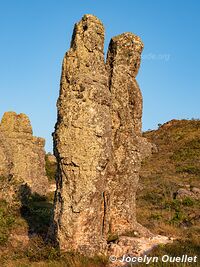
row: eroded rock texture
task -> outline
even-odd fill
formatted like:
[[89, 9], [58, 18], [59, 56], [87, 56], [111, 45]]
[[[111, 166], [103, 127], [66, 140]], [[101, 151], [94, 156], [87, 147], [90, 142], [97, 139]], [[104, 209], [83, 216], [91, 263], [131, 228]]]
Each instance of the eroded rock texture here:
[[114, 174], [108, 179], [109, 191], [109, 210], [109, 233], [112, 235], [119, 235], [129, 233], [137, 229], [138, 230], [143, 228], [136, 223], [136, 215], [135, 198], [139, 175], [139, 171], [142, 157], [144, 153], [149, 153], [149, 145], [144, 138], [141, 137], [142, 102], [142, 97], [140, 89], [135, 78], [139, 69], [143, 44], [139, 37], [131, 33], [125, 33], [111, 39], [108, 50], [107, 61], [106, 63], [109, 77], [109, 87], [112, 98], [111, 112], [112, 122], [112, 145], [113, 165], [115, 169]]
[[106, 167], [111, 155], [110, 138], [111, 131], [110, 104], [110, 93], [108, 89], [108, 78], [104, 62], [103, 43], [104, 45], [104, 28], [101, 22], [95, 17], [87, 14], [75, 27], [70, 50], [66, 54], [64, 58], [62, 70], [60, 93], [57, 105], [58, 107], [58, 119], [54, 136], [54, 140], [55, 156], [57, 157], [58, 165], [57, 187], [55, 205], [54, 220], [60, 247], [65, 250], [77, 250], [84, 253], [93, 254], [104, 249], [105, 241], [103, 238], [104, 226], [104, 199], [105, 183], [104, 174], [106, 171]]
[[54, 135], [54, 153], [58, 162], [57, 185], [53, 222], [50, 232], [50, 237], [55, 237], [61, 249], [68, 251], [74, 250], [91, 256], [95, 254], [105, 253], [108, 248], [107, 241], [112, 235], [120, 235], [140, 228], [136, 222], [135, 203], [135, 196], [139, 174], [138, 174], [142, 157], [150, 152], [150, 146], [141, 136], [142, 98], [139, 87], [135, 79], [140, 65], [140, 59], [143, 46], [140, 38], [130, 33], [126, 33], [112, 38], [109, 48], [106, 65], [103, 52], [104, 42], [104, 29], [102, 23], [95, 17], [91, 15], [85, 15], [79, 23], [75, 25], [70, 50], [66, 53], [63, 63], [60, 90], [60, 94], [57, 105], [58, 109], [58, 118]]
[[43, 138], [34, 137], [32, 134], [32, 128], [28, 117], [24, 114], [19, 114], [19, 115], [14, 112], [5, 112], [0, 124], [0, 175], [4, 180], [4, 184], [2, 189], [1, 187], [1, 194], [5, 194], [5, 195], [9, 192], [11, 183], [13, 185], [27, 184], [31, 191], [43, 195], [45, 194], [48, 187], [48, 180], [45, 173], [45, 155], [44, 146], [45, 142]]

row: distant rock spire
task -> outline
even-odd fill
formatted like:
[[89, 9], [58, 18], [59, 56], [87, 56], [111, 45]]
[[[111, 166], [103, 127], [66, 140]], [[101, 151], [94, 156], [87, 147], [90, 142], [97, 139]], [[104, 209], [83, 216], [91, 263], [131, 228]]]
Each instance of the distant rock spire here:
[[0, 176], [2, 176], [6, 179], [5, 181], [4, 188], [0, 191], [5, 195], [12, 195], [11, 188], [11, 183], [19, 186], [23, 184], [27, 185], [32, 193], [37, 193], [42, 195], [46, 194], [48, 187], [48, 178], [46, 177], [45, 166], [45, 153], [44, 148], [45, 140], [42, 138], [34, 137], [32, 134], [32, 128], [28, 116], [24, 114], [17, 114], [14, 112], [5, 112], [1, 121], [0, 126]]

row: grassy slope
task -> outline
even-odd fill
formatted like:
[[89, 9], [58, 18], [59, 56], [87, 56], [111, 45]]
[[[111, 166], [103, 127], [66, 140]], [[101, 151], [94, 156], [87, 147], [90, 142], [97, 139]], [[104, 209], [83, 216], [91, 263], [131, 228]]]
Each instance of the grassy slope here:
[[[199, 201], [187, 197], [181, 201], [175, 198], [176, 191], [180, 188], [187, 188], [196, 187], [200, 188], [200, 121], [196, 120], [174, 120], [159, 127], [159, 129], [154, 131], [149, 131], [143, 134], [148, 140], [156, 145], [158, 150], [152, 157], [145, 160], [142, 165], [140, 181], [140, 185], [137, 196], [137, 218], [140, 223], [147, 227], [153, 232], [159, 234], [175, 237], [179, 240], [172, 245], [158, 248], [153, 252], [156, 255], [170, 254], [179, 256], [183, 254], [198, 255], [200, 260], [200, 205]], [[176, 266], [182, 266], [180, 263]]]
[[[150, 229], [154, 233], [177, 237], [179, 240], [171, 245], [156, 248], [151, 254], [157, 256], [167, 254], [179, 256], [183, 254], [197, 255], [200, 259], [200, 242], [199, 206], [198, 202], [188, 198], [182, 202], [174, 199], [174, 194], [176, 190], [185, 185], [200, 187], [200, 121], [184, 121], [173, 121], [160, 127], [158, 130], [147, 132], [143, 135], [156, 145], [159, 151], [150, 158], [146, 159], [143, 163], [141, 174], [140, 185], [137, 197], [137, 216], [139, 222]], [[60, 255], [56, 249], [46, 245], [43, 240], [48, 228], [52, 209], [53, 198], [52, 193], [46, 198], [42, 198], [36, 195], [31, 195], [24, 201], [23, 208], [20, 208], [20, 203], [16, 202], [11, 208], [5, 201], [0, 201], [0, 266], [13, 267], [78, 267], [97, 267], [106, 266], [106, 260], [97, 258], [93, 259], [86, 258], [79, 255], [67, 254]], [[51, 182], [55, 172], [55, 166], [47, 162], [47, 173]], [[176, 266], [181, 267], [185, 265], [179, 263], [176, 265], [171, 263], [167, 265], [156, 263], [147, 266]], [[29, 244], [26, 244], [23, 234], [25, 237], [29, 231], [29, 234], [34, 233]], [[18, 241], [13, 241], [11, 236], [21, 236]], [[4, 179], [2, 176], [0, 183], [4, 184]]]

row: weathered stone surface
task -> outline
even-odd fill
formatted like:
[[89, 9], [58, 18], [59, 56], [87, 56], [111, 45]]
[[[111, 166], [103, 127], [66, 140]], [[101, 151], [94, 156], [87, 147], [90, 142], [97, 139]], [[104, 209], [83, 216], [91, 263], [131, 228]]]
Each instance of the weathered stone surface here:
[[32, 134], [32, 128], [28, 117], [24, 114], [19, 114], [19, 115], [14, 112], [6, 112], [3, 116], [2, 120], [0, 124], [0, 176], [4, 178], [4, 187], [0, 189], [2, 194], [7, 194], [9, 190], [10, 183], [15, 184], [27, 184], [33, 192], [36, 192], [43, 195], [46, 191], [48, 186], [48, 180], [45, 173], [45, 155], [44, 146], [45, 142], [43, 138], [34, 137]]
[[154, 248], [159, 245], [164, 245], [173, 242], [173, 238], [169, 238], [164, 236], [158, 235], [151, 238], [144, 237], [136, 238], [138, 237], [132, 238], [134, 237], [121, 236], [118, 241], [114, 244], [110, 244], [110, 254], [115, 256], [115, 260], [110, 262], [109, 267], [122, 267], [120, 266], [126, 267], [130, 266], [130, 263], [128, 263], [128, 257], [134, 258], [139, 257], [143, 257], [149, 253]]
[[105, 242], [103, 238], [104, 228], [104, 200], [105, 182], [104, 175], [110, 157], [111, 149], [110, 144], [111, 124], [109, 107], [110, 105], [110, 93], [108, 89], [108, 78], [104, 62], [103, 44], [104, 42], [104, 28], [101, 22], [95, 17], [91, 15], [85, 15], [81, 21], [75, 25], [71, 47], [64, 57], [61, 80], [60, 94], [57, 105], [58, 107], [58, 119], [54, 135], [54, 150], [58, 163], [57, 189], [56, 193], [54, 217], [54, 226], [61, 249], [66, 250], [74, 250], [91, 255], [104, 250]]
[[49, 152], [49, 153], [46, 154], [47, 160], [52, 164], [57, 163], [56, 158], [54, 155]]
[[195, 187], [193, 187], [189, 190], [188, 190], [184, 188], [182, 188], [178, 189], [176, 193], [175, 194], [176, 199], [183, 200], [188, 198], [191, 199], [200, 200], [200, 189]]
[[151, 153], [151, 146], [145, 139], [141, 137], [142, 98], [140, 89], [135, 79], [139, 69], [143, 44], [138, 36], [131, 33], [125, 33], [111, 39], [111, 41], [108, 49], [107, 66], [109, 77], [109, 88], [111, 92], [112, 100], [111, 110], [112, 122], [112, 145], [113, 165], [115, 169], [114, 173], [109, 180], [109, 196], [110, 200], [109, 225], [109, 231], [111, 235], [117, 235], [124, 234], [136, 230], [145, 231], [136, 221], [136, 213], [135, 198], [138, 182], [141, 159]]
[[138, 135], [139, 136], [141, 135], [142, 103], [142, 95], [139, 87], [135, 78], [138, 72], [140, 64], [141, 59], [141, 55], [143, 48], [143, 44], [139, 37], [131, 33], [125, 33], [112, 38], [109, 45], [107, 59], [107, 67], [109, 74], [109, 82], [110, 88], [112, 95], [112, 99], [113, 127], [116, 128], [122, 121], [122, 128], [126, 127], [134, 136]]
[[75, 26], [70, 49], [66, 54], [63, 61], [59, 99], [57, 103], [58, 111], [58, 118], [54, 135], [54, 153], [58, 162], [57, 185], [53, 222], [48, 236], [55, 238], [61, 249], [78, 251], [90, 256], [108, 251], [107, 239], [110, 239], [112, 235], [121, 235], [136, 230], [141, 234], [150, 233], [136, 222], [135, 200], [141, 160], [151, 153], [151, 146], [141, 135], [142, 97], [139, 87], [135, 79], [140, 65], [140, 59], [143, 46], [140, 38], [130, 33], [126, 33], [112, 38], [108, 52], [107, 61], [105, 65], [103, 52], [104, 38], [104, 29], [102, 23], [95, 17], [91, 15], [85, 15], [79, 23]]

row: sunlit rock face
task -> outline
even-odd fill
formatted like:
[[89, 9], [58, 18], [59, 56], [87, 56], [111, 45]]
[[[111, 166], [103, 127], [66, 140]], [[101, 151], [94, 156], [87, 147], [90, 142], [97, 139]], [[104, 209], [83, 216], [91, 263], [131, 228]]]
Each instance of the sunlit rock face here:
[[104, 198], [103, 196], [106, 186], [104, 175], [111, 155], [110, 137], [111, 131], [110, 104], [111, 98], [108, 86], [108, 77], [104, 61], [103, 45], [104, 43], [104, 28], [102, 24], [96, 17], [89, 15], [85, 15], [81, 21], [75, 25], [71, 46], [70, 50], [66, 54], [63, 61], [60, 92], [58, 103], [58, 119], [54, 135], [54, 148], [58, 163], [57, 187], [54, 216], [54, 220], [56, 224], [58, 240], [61, 248], [65, 250], [76, 250], [93, 254], [105, 248], [105, 241], [103, 237], [104, 229]]
[[65, 55], [63, 62], [59, 96], [57, 104], [58, 110], [58, 116], [54, 134], [54, 153], [58, 161], [57, 182], [53, 220], [49, 233], [49, 237], [58, 243], [60, 248], [65, 251], [77, 251], [90, 256], [97, 254], [105, 254], [108, 249], [107, 241], [110, 235], [120, 235], [136, 229], [146, 232], [136, 221], [135, 198], [139, 174], [140, 163], [145, 154], [149, 154], [150, 146], [141, 136], [142, 98], [139, 87], [135, 79], [140, 65], [140, 59], [143, 46], [140, 38], [130, 33], [126, 33], [112, 38], [108, 49], [107, 62], [104, 62], [104, 27], [99, 19], [91, 15], [85, 15], [80, 22], [75, 25], [71, 43], [71, 47]]
[[108, 50], [106, 65], [108, 71], [109, 81], [109, 90], [111, 93], [111, 105], [110, 109], [112, 121], [112, 162], [114, 169], [114, 173], [108, 181], [109, 195], [110, 200], [109, 203], [109, 230], [110, 234], [124, 235], [137, 229], [143, 231], [142, 227], [136, 223], [136, 213], [135, 198], [138, 182], [140, 165], [143, 154], [150, 154], [150, 146], [145, 139], [141, 137], [142, 103], [142, 94], [135, 78], [140, 67], [141, 55], [143, 48], [143, 43], [139, 37], [131, 33], [124, 33], [111, 39]]
[[19, 185], [25, 184], [29, 187], [32, 193], [37, 193], [41, 195], [45, 195], [48, 188], [48, 180], [46, 176], [45, 167], [45, 153], [44, 148], [45, 140], [42, 138], [34, 137], [32, 133], [32, 129], [29, 118], [24, 114], [17, 114], [14, 112], [5, 112], [1, 121], [0, 126], [0, 176], [5, 178], [5, 187], [1, 190], [4, 195], [8, 194], [10, 189], [10, 194], [12, 194], [11, 185], [16, 185], [16, 190]]

